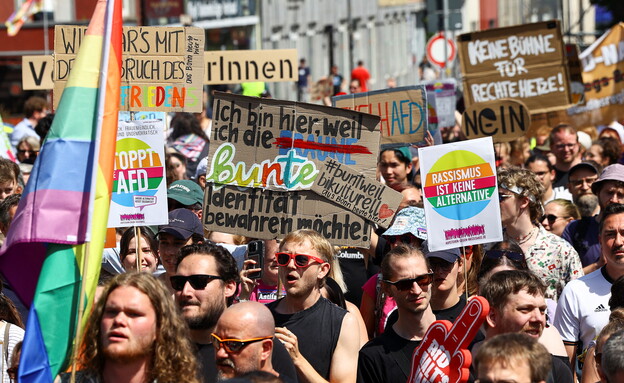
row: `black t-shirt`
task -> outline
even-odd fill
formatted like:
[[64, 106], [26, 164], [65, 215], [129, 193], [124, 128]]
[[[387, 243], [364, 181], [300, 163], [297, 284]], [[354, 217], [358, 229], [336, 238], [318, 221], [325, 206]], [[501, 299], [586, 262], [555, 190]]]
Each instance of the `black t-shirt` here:
[[412, 354], [421, 342], [408, 340], [398, 335], [392, 327], [388, 327], [384, 333], [368, 342], [359, 352], [358, 367], [358, 382], [369, 383], [402, 382], [406, 382], [409, 376], [411, 369]]
[[568, 171], [562, 171], [555, 168], [555, 172], [556, 172], [554, 181], [552, 183], [552, 188], [554, 189], [561, 188], [566, 189], [568, 188], [567, 183], [568, 185]]
[[436, 320], [449, 320], [452, 324], [459, 315], [464, 308], [467, 302], [464, 294], [460, 295], [458, 303], [451, 307], [447, 309], [437, 310], [432, 310], [435, 316], [436, 316]]
[[362, 287], [368, 280], [369, 278], [378, 273], [379, 267], [373, 264], [372, 260], [369, 260], [367, 268], [365, 264], [365, 255], [357, 248], [347, 247], [349, 248], [341, 248], [337, 255], [347, 288], [347, 292], [344, 294], [346, 299], [358, 307], [360, 306], [363, 292]]
[[568, 361], [567, 357], [552, 355], [552, 368], [546, 383], [573, 383], [573, 377], [570, 365]]

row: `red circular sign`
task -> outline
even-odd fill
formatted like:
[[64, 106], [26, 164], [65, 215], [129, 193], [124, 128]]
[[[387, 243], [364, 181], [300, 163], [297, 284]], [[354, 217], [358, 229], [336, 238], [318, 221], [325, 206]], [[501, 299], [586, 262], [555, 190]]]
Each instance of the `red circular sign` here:
[[[444, 34], [441, 32], [431, 38], [427, 43], [426, 48], [426, 52], [428, 60], [432, 63], [442, 68], [446, 67], [446, 62], [451, 62], [455, 59], [456, 51], [456, 46], [453, 40], [449, 38], [445, 38]], [[445, 62], [445, 52], [444, 47], [446, 41], [448, 58]]]

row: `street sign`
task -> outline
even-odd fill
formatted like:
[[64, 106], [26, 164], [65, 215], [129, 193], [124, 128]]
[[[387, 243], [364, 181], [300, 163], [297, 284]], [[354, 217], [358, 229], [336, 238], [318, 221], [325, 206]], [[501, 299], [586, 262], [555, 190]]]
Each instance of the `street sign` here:
[[[455, 43], [452, 39], [446, 38], [444, 34], [441, 32], [434, 36], [427, 42], [426, 51], [427, 57], [430, 62], [441, 68], [445, 68], [447, 62], [452, 62], [455, 58], [457, 50]], [[445, 50], [445, 41], [446, 43], [446, 53]], [[449, 55], [446, 58], [445, 55]]]

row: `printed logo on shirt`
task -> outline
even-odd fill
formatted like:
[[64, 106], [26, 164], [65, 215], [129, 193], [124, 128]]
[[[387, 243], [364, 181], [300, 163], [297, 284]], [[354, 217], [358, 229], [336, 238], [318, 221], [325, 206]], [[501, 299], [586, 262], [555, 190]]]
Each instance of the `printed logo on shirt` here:
[[600, 305], [596, 307], [595, 312], [605, 312], [610, 311], [610, 310], [606, 308], [603, 304], [600, 304]]

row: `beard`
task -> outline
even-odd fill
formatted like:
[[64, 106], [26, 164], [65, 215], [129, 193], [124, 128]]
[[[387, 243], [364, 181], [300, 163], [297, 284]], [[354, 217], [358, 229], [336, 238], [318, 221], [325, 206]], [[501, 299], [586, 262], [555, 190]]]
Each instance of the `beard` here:
[[[217, 358], [216, 362], [218, 374], [217, 375], [219, 381], [228, 379], [243, 375], [253, 371], [257, 371], [261, 369], [259, 355], [253, 355], [243, 360], [239, 360], [237, 365], [232, 359], [228, 358]], [[225, 366], [230, 368], [225, 372], [218, 366]]]
[[123, 348], [118, 345], [108, 345], [104, 347], [103, 352], [105, 359], [119, 363], [128, 363], [147, 357], [151, 357], [153, 354], [153, 349], [154, 345], [152, 342], [151, 344], [144, 340], [130, 342]]
[[[202, 330], [214, 328], [216, 325], [218, 320], [225, 309], [225, 303], [219, 301], [209, 307], [205, 312], [201, 312], [195, 315], [191, 316], [183, 315], [184, 319], [188, 325], [190, 329], [195, 330]], [[187, 306], [196, 306], [201, 308], [200, 303], [195, 301], [189, 301], [184, 303], [182, 307]]]

